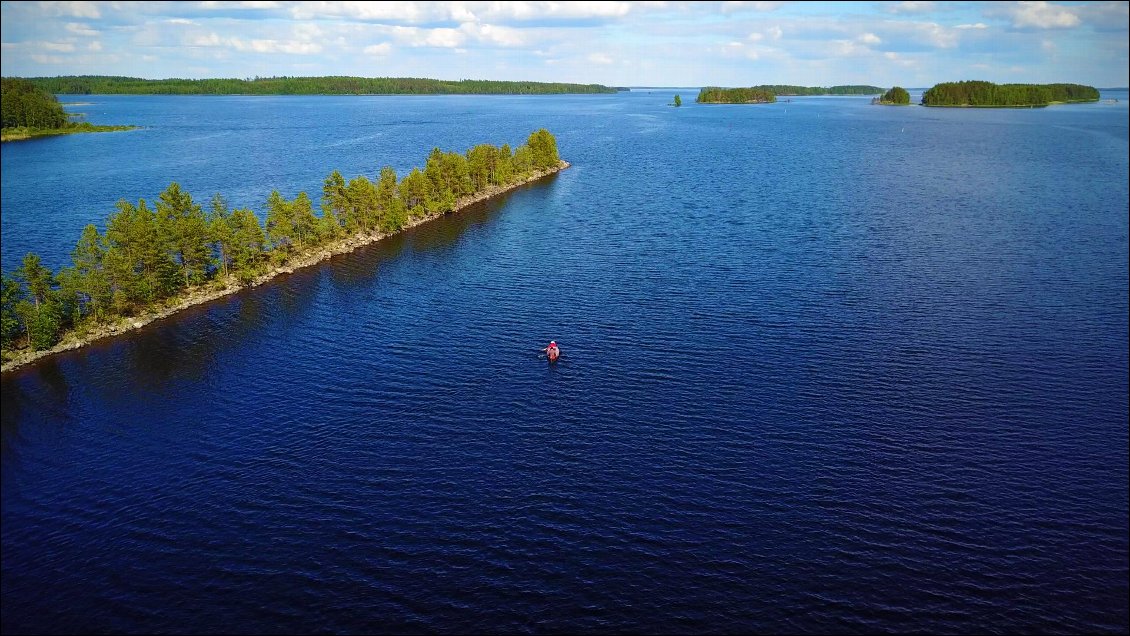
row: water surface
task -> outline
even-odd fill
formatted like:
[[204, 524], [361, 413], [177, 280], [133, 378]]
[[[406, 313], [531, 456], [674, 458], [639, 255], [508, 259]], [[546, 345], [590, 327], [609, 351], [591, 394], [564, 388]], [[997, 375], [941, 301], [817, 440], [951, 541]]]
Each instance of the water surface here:
[[[119, 198], [152, 200], [174, 179], [201, 201], [220, 191], [232, 205], [262, 210], [270, 190], [316, 197], [331, 169], [350, 176], [421, 165], [432, 147], [463, 150], [481, 142], [518, 145], [537, 127], [550, 129], [571, 169], [505, 197], [109, 341], [28, 366], [3, 378], [2, 480], [3, 632], [229, 632], [1126, 632], [1128, 619], [1128, 158], [1127, 101], [1025, 110], [966, 110], [872, 107], [866, 98], [813, 97], [757, 107], [695, 105], [692, 90], [653, 89], [614, 95], [513, 97], [83, 97], [88, 120], [141, 125], [141, 130], [4, 144], [2, 265], [9, 272], [29, 249], [59, 267], [86, 223], [102, 224]], [[550, 367], [535, 354], [553, 338], [565, 356]]]

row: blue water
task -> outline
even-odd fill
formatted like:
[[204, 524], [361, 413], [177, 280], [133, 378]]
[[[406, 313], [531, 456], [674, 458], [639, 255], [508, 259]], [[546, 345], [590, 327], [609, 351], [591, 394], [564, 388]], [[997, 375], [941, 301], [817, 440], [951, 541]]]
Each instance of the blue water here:
[[[498, 200], [105, 342], [5, 374], [2, 387], [3, 632], [423, 632], [1126, 633], [1128, 629], [1128, 120], [1126, 92], [1103, 95], [1120, 101], [1020, 111], [870, 107], [867, 98], [802, 98], [767, 106], [696, 106], [692, 91], [656, 90], [613, 95], [532, 97], [81, 97], [89, 121], [141, 125], [140, 131], [38, 140], [3, 146], [3, 266], [9, 272], [30, 249], [54, 267], [64, 263], [84, 224], [103, 222], [119, 198], [152, 200], [174, 179], [201, 201], [220, 191], [232, 205], [261, 211], [271, 189], [317, 197], [331, 169], [349, 176], [420, 166], [432, 146], [461, 151], [480, 142], [520, 144], [537, 127], [551, 129], [571, 169]], [[536, 356], [552, 337], [565, 353], [554, 367]], [[677, 91], [685, 106], [665, 107]]]

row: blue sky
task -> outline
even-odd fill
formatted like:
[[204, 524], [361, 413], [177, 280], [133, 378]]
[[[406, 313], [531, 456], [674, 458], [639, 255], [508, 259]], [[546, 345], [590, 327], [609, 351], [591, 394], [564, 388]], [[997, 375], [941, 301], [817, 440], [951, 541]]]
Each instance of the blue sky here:
[[344, 75], [581, 82], [623, 86], [677, 86], [783, 84], [822, 86], [837, 84], [925, 87], [944, 81], [980, 79], [998, 82], [1076, 82], [1101, 87], [1128, 86], [1128, 2], [311, 2], [255, 2], [2, 2], [0, 71], [4, 76], [121, 75], [149, 78]]

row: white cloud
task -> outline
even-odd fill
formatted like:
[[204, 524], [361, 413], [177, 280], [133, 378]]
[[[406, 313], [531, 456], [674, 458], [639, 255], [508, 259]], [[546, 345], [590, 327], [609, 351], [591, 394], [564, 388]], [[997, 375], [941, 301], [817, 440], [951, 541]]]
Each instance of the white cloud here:
[[1013, 26], [1017, 28], [1034, 28], [1045, 29], [1074, 27], [1080, 24], [1080, 19], [1074, 8], [1061, 5], [1053, 5], [1041, 0], [1042, 1], [1028, 1], [1018, 2], [1014, 5], [1004, 10], [1012, 19]]
[[322, 51], [320, 43], [296, 40], [258, 39], [244, 40], [236, 37], [224, 38], [213, 32], [206, 35], [195, 36], [187, 42], [189, 46], [230, 48], [242, 52], [249, 52], [271, 54], [282, 53], [286, 54], [305, 55], [316, 54]]
[[388, 41], [383, 43], [367, 46], [362, 50], [366, 55], [377, 56], [386, 56], [392, 51], [392, 45]]
[[506, 47], [513, 47], [524, 46], [527, 42], [525, 35], [519, 30], [507, 27], [494, 26], [488, 24], [466, 23], [460, 26], [460, 30], [468, 34], [481, 42]]
[[57, 52], [73, 52], [75, 49], [75, 45], [70, 42], [57, 42], [42, 41], [31, 43], [31, 46], [38, 49]]
[[427, 28], [396, 26], [387, 31], [401, 43], [414, 47], [458, 48], [470, 43], [476, 43], [488, 47], [521, 47], [530, 44], [527, 34], [518, 29], [493, 25], [468, 22], [461, 25], [457, 28]]
[[278, 53], [304, 55], [321, 53], [322, 46], [316, 43], [295, 41], [284, 41], [269, 39], [255, 39], [245, 42], [237, 38], [230, 39], [230, 45], [238, 51], [249, 51], [270, 54]]
[[912, 67], [918, 64], [915, 60], [906, 58], [898, 53], [888, 51], [883, 53], [883, 57], [890, 62], [902, 67]]
[[101, 12], [99, 8], [99, 3], [93, 2], [67, 1], [49, 1], [39, 3], [40, 8], [48, 15], [53, 16], [63, 16], [79, 18], [89, 18], [96, 19], [101, 17]]
[[891, 4], [885, 8], [887, 11], [893, 13], [924, 13], [933, 11], [936, 7], [936, 2], [928, 1], [915, 1], [910, 0]]
[[34, 61], [41, 64], [60, 64], [64, 63], [64, 59], [62, 57], [37, 54], [33, 54], [29, 57]]
[[960, 24], [952, 27], [956, 29], [969, 30], [974, 29], [979, 30], [988, 28], [988, 25], [978, 22], [979, 23], [967, 24]]
[[764, 35], [760, 33], [754, 32], [749, 35], [747, 39], [753, 42], [761, 41], [764, 37]]
[[610, 65], [614, 63], [614, 60], [609, 55], [602, 53], [590, 53], [586, 59], [591, 63], [603, 65]]
[[872, 33], [865, 33], [858, 36], [857, 40], [862, 43], [866, 45], [876, 45], [881, 43], [881, 39], [876, 35]]
[[68, 31], [77, 35], [87, 36], [92, 37], [97, 36], [101, 33], [99, 31], [91, 28], [87, 25], [79, 23], [67, 23], [64, 28]]
[[101, 42], [96, 40], [91, 42], [87, 47], [89, 51], [97, 52], [103, 49]]
[[290, 10], [292, 17], [302, 20], [336, 18], [375, 22], [412, 24], [452, 22], [456, 23], [543, 20], [572, 20], [605, 19], [623, 17], [632, 11], [636, 2], [559, 2], [555, 1], [535, 2], [420, 2], [320, 1], [296, 3]]
[[417, 31], [422, 34], [422, 38], [413, 45], [443, 48], [456, 48], [461, 46], [465, 42], [466, 38], [465, 34], [456, 29], [448, 28], [438, 28], [436, 29], [418, 29]]
[[731, 13], [745, 9], [761, 12], [765, 12], [774, 11], [787, 3], [783, 2], [763, 1], [746, 1], [730, 0], [722, 3], [721, 11], [724, 13]]
[[168, 24], [183, 25], [191, 25], [196, 27], [197, 23], [191, 20], [183, 18], [171, 18], [164, 21]]

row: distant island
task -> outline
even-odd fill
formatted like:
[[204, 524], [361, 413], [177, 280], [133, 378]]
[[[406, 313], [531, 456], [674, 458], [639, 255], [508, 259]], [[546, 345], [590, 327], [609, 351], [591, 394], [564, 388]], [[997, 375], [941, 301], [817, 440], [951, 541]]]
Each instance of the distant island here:
[[95, 125], [88, 122], [74, 122], [54, 95], [30, 82], [17, 78], [0, 78], [0, 141], [6, 142], [44, 136], [59, 135], [92, 132], [104, 132], [130, 130], [137, 128], [133, 126], [117, 126]]
[[696, 99], [696, 103], [713, 104], [753, 104], [772, 103], [776, 101], [776, 96], [772, 92], [754, 87], [748, 88], [735, 88], [703, 87]]
[[375, 182], [359, 175], [347, 181], [336, 169], [323, 181], [320, 215], [306, 191], [287, 201], [276, 189], [268, 197], [265, 224], [249, 209], [231, 209], [217, 193], [206, 210], [174, 181], [150, 206], [143, 198], [136, 205], [121, 199], [102, 232], [94, 225], [86, 225], [71, 254], [72, 265], [53, 273], [34, 252], [26, 255], [16, 272], [2, 274], [0, 346], [4, 372], [43, 357], [140, 327], [193, 305], [200, 304], [350, 251], [426, 221], [498, 195], [570, 166], [559, 157], [555, 136], [545, 129], [537, 130], [518, 148], [480, 144], [463, 153], [432, 149], [423, 170], [416, 168], [399, 180], [393, 168], [384, 166]]
[[903, 87], [895, 86], [883, 94], [883, 95], [872, 100], [872, 104], [887, 105], [910, 105], [910, 99], [909, 94]]
[[339, 76], [309, 77], [271, 77], [247, 79], [230, 78], [208, 79], [163, 79], [155, 80], [114, 76], [27, 77], [29, 82], [54, 94], [153, 94], [176, 95], [422, 95], [445, 94], [583, 94], [616, 93], [617, 88], [594, 84], [551, 83], [516, 81], [468, 80], [453, 81], [419, 78], [374, 78]]
[[709, 87], [702, 88], [696, 102], [701, 103], [750, 104], [774, 103], [779, 96], [865, 95], [877, 95], [883, 93], [883, 88], [866, 85], [845, 85], [826, 87], [809, 87], [789, 85], [760, 85], [751, 87], [731, 88]]
[[827, 87], [809, 87], [789, 85], [759, 85], [751, 88], [770, 92], [777, 96], [814, 96], [831, 95], [835, 96], [858, 95], [876, 95], [884, 92], [881, 87], [866, 85], [843, 85]]
[[921, 103], [925, 106], [949, 107], [997, 108], [1045, 107], [1051, 104], [1062, 103], [1094, 102], [1099, 100], [1099, 91], [1093, 87], [1075, 84], [996, 84], [985, 81], [963, 81], [937, 84], [924, 92]]

